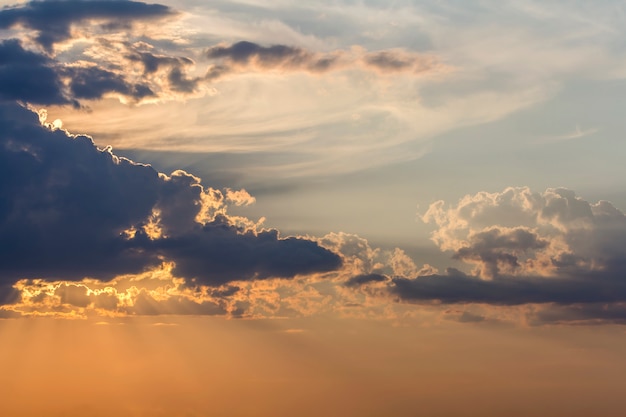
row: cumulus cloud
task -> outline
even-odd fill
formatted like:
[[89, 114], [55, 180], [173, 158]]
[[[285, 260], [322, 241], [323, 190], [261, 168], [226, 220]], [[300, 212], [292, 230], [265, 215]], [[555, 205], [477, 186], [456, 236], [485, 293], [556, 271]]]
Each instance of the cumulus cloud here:
[[0, 140], [0, 246], [0, 273], [5, 284], [23, 278], [35, 278], [79, 280], [85, 277], [108, 279], [124, 273], [138, 273], [167, 261], [175, 262], [174, 274], [207, 285], [218, 285], [236, 280], [266, 279], [272, 277], [290, 278], [298, 274], [334, 270], [342, 264], [339, 256], [304, 238], [281, 238], [276, 230], [257, 230], [253, 222], [227, 216], [223, 193], [203, 186], [198, 178], [179, 170], [168, 176], [157, 172], [152, 167], [115, 156], [110, 149], [98, 149], [88, 136], [76, 136], [41, 124], [37, 114], [18, 105], [0, 104], [0, 118], [3, 128]]
[[452, 252], [453, 257], [474, 266], [469, 274], [450, 267], [445, 275], [434, 274], [414, 278], [396, 277], [392, 280], [391, 293], [401, 300], [420, 302], [437, 302], [449, 304], [472, 303], [506, 306], [529, 304], [542, 304], [547, 305], [533, 315], [535, 322], [561, 322], [581, 320], [622, 321], [626, 295], [626, 218], [622, 212], [606, 201], [591, 203], [577, 196], [573, 191], [565, 189], [549, 189], [542, 193], [534, 192], [525, 187], [507, 189], [498, 193], [480, 193], [465, 196], [455, 205], [447, 206], [441, 201], [433, 203], [422, 217], [424, 221], [434, 223], [438, 228], [432, 233], [432, 239], [442, 250]]
[[166, 6], [127, 0], [48, 0], [44, 1], [33, 1], [0, 10], [0, 29], [22, 27], [36, 32], [35, 41], [50, 53], [55, 44], [70, 39], [72, 35], [72, 25], [96, 21], [108, 29], [116, 29], [127, 28], [133, 21], [161, 19], [176, 14], [173, 10]]
[[[357, 235], [340, 232], [338, 233], [332, 232], [319, 239], [318, 242], [324, 247], [336, 253], [340, 254], [343, 260], [344, 268], [345, 273], [351, 277], [377, 275], [390, 275], [407, 277], [410, 276], [420, 275], [420, 271], [411, 258], [401, 248], [395, 248], [392, 250], [385, 250], [371, 246], [368, 240]], [[358, 279], [351, 284], [358, 285], [360, 280]], [[372, 280], [364, 280], [368, 282], [372, 282]], [[423, 266], [428, 269], [429, 265]]]
[[[247, 234], [242, 242], [226, 242], [232, 238], [219, 235], [213, 237], [214, 246], [221, 242], [223, 249], [208, 248], [201, 261], [207, 263], [226, 262], [233, 257], [231, 250], [242, 251], [237, 245], [248, 245], [238, 260], [243, 265], [232, 268], [246, 269], [255, 261], [264, 264], [254, 272], [254, 279], [246, 279], [246, 271], [235, 275], [231, 269], [222, 273], [210, 265], [205, 268], [216, 276], [206, 278], [204, 264], [192, 262], [197, 257], [193, 248], [190, 254], [185, 247], [181, 249], [188, 258], [171, 255], [176, 261], [165, 261], [144, 272], [118, 275], [109, 280], [86, 278], [70, 281], [66, 279], [38, 278], [21, 279], [0, 289], [0, 296], [5, 295], [4, 302], [0, 307], [0, 315], [72, 317], [122, 317], [130, 315], [160, 315], [175, 314], [216, 315], [232, 317], [299, 317], [330, 313], [348, 317], [390, 317], [396, 314], [386, 300], [385, 291], [391, 279], [385, 272], [391, 274], [405, 271], [408, 257], [399, 249], [389, 251], [369, 247], [366, 240], [353, 235], [337, 234], [326, 236], [326, 243], [345, 251], [339, 254], [343, 267], [330, 271], [299, 273], [291, 279], [280, 279], [273, 276], [263, 277], [263, 268], [269, 263], [261, 259], [273, 246], [253, 252], [253, 234]], [[300, 262], [307, 253], [293, 253], [292, 242], [287, 242], [280, 250], [280, 254], [296, 262]], [[150, 226], [158, 231], [153, 234], [161, 236], [171, 232], [163, 226], [169, 222], [160, 220], [160, 224]], [[184, 275], [180, 268], [198, 268], [203, 278], [189, 279], [194, 273], [193, 269]], [[193, 235], [194, 231], [183, 224], [181, 233], [174, 232], [177, 237]], [[220, 213], [214, 215], [215, 220], [227, 220], [228, 216]], [[372, 254], [378, 259], [373, 263], [365, 259]], [[316, 247], [315, 241], [309, 241], [311, 249]], [[292, 264], [282, 264], [282, 268], [289, 268]], [[394, 261], [401, 266], [394, 270]], [[193, 178], [187, 178], [187, 182], [194, 183]], [[227, 226], [223, 232], [230, 234]], [[215, 261], [220, 257], [226, 260]], [[380, 272], [367, 272], [373, 269]]]
[[624, 214], [607, 201], [602, 201], [592, 204], [575, 195], [573, 191], [561, 188], [549, 189], [542, 193], [533, 192], [526, 187], [507, 189], [500, 193], [480, 193], [462, 198], [457, 205], [446, 208], [442, 201], [433, 203], [422, 217], [424, 221], [436, 224], [439, 228], [432, 234], [432, 239], [442, 250], [454, 252], [454, 256], [476, 265], [474, 273], [486, 279], [497, 276], [503, 268], [505, 274], [520, 275], [567, 275], [586, 272], [611, 270], [623, 262], [626, 239], [626, 221]]
[[228, 315], [235, 310], [235, 301], [231, 298], [238, 291], [238, 287], [189, 287], [184, 280], [171, 276], [172, 264], [170, 263], [140, 274], [132, 275], [122, 275], [106, 282], [90, 279], [84, 279], [76, 282], [29, 279], [20, 280], [14, 284], [15, 297], [0, 307], [0, 313], [10, 313], [20, 316], [49, 316], [65, 318], [85, 318], [94, 316], [105, 317], [122, 317], [130, 315]]

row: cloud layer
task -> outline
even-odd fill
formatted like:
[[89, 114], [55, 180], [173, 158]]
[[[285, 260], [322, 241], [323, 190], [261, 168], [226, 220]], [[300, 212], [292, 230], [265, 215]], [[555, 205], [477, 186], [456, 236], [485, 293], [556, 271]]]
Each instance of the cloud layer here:
[[[160, 24], [179, 14], [167, 6], [122, 0], [32, 1], [0, 10], [0, 28], [16, 38], [0, 41], [0, 204], [0, 304], [16, 306], [11, 311], [23, 313], [42, 311], [72, 314], [90, 309], [107, 314], [229, 314], [235, 317], [260, 314], [274, 315], [368, 306], [380, 313], [392, 299], [409, 303], [496, 306], [500, 309], [532, 306], [530, 318], [537, 323], [626, 322], [626, 222], [624, 214], [609, 202], [588, 203], [567, 189], [549, 189], [540, 194], [523, 187], [466, 196], [456, 204], [433, 203], [421, 219], [436, 226], [432, 241], [462, 266], [442, 274], [427, 264], [421, 269], [401, 250], [386, 251], [370, 247], [365, 238], [336, 232], [321, 238], [281, 237], [279, 232], [226, 212], [228, 204], [247, 205], [255, 200], [244, 190], [216, 190], [203, 185], [198, 177], [179, 170], [167, 175], [114, 154], [110, 148], [98, 149], [89, 136], [68, 134], [57, 125], [42, 125], [45, 116], [27, 109], [29, 104], [71, 106], [81, 110], [85, 104], [112, 97], [131, 104], [195, 97], [235, 76], [306, 74], [309, 81], [323, 74], [359, 73], [361, 86], [382, 75], [416, 77], [450, 71], [436, 56], [415, 52], [413, 44], [401, 48], [369, 50], [336, 42], [333, 50], [299, 39], [263, 41], [240, 34], [218, 44], [214, 36], [178, 45], [137, 27], [143, 22]], [[398, 119], [421, 125], [446, 112], [419, 107], [417, 90], [407, 96], [403, 77], [393, 90], [410, 111]], [[381, 125], [384, 141], [372, 134], [374, 124], [360, 128], [363, 136], [355, 136], [333, 163], [343, 166], [356, 157], [354, 142], [391, 143], [389, 126], [415, 137], [405, 125]], [[377, 101], [375, 93], [360, 100], [381, 108], [383, 113], [346, 111], [352, 126], [395, 114]], [[319, 152], [334, 155], [335, 136], [328, 130]], [[471, 115], [477, 105], [461, 100], [459, 113]], [[482, 321], [482, 316], [466, 311], [460, 316], [463, 321]], [[504, 59], [504, 74], [523, 70]], [[510, 110], [469, 119], [493, 120]], [[467, 76], [472, 91], [480, 77]], [[541, 64], [541, 73], [549, 59], [525, 60]], [[482, 46], [479, 52], [461, 47], [469, 55], [486, 53]], [[291, 278], [287, 286], [272, 278]], [[505, 101], [494, 100], [499, 111]], [[415, 118], [414, 106], [424, 113]], [[445, 116], [440, 123], [454, 126]], [[500, 50], [509, 50], [506, 38]]]

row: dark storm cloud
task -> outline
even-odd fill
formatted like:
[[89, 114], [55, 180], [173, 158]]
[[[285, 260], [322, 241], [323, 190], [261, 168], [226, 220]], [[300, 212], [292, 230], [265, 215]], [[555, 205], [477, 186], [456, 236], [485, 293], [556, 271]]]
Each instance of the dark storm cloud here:
[[87, 275], [97, 275], [103, 278], [110, 278], [121, 272], [140, 272], [145, 266], [158, 262], [155, 257], [141, 252], [119, 236], [120, 232], [131, 225], [143, 221], [150, 212], [159, 195], [159, 180], [157, 172], [147, 166], [135, 164], [127, 160], [115, 158], [111, 153], [97, 150], [91, 139], [85, 136], [69, 137], [62, 130], [50, 131], [41, 126], [35, 114], [14, 104], [1, 104], [0, 117], [3, 127], [0, 137], [0, 272], [4, 279], [32, 277], [60, 277], [76, 280]]
[[530, 323], [535, 325], [552, 324], [626, 324], [626, 302], [620, 303], [605, 303], [583, 304], [563, 306], [557, 305], [552, 306], [537, 311], [530, 315]]
[[0, 284], [0, 305], [12, 304], [18, 301], [20, 297], [20, 292], [11, 286], [7, 285]]
[[94, 66], [69, 66], [63, 65], [48, 56], [25, 49], [19, 41], [15, 39], [0, 41], [0, 99], [8, 101], [20, 101], [42, 105], [69, 104], [79, 107], [79, 99], [93, 100], [102, 98], [105, 94], [114, 93], [127, 97], [133, 101], [137, 101], [155, 94], [147, 84], [134, 84], [127, 81], [122, 74]]
[[[280, 239], [276, 231], [251, 232], [231, 225], [223, 215], [203, 224], [194, 221], [202, 208], [202, 198], [207, 196], [198, 179], [180, 170], [169, 177], [160, 174], [151, 167], [117, 157], [108, 150], [98, 150], [87, 136], [70, 136], [63, 130], [50, 130], [40, 124], [36, 114], [15, 104], [0, 104], [0, 122], [3, 128], [0, 138], [0, 276], [5, 284], [23, 278], [40, 278], [77, 280], [87, 276], [106, 280], [122, 273], [136, 273], [167, 260], [176, 263], [175, 274], [209, 285], [220, 284], [235, 280], [258, 279], [273, 277], [292, 277], [297, 274], [331, 270], [340, 266], [339, 256], [306, 239]], [[165, 233], [160, 236], [149, 236], [146, 226], [152, 219], [158, 223]]]
[[543, 304], [550, 303], [566, 305], [585, 303], [609, 303], [626, 301], [626, 282], [623, 278], [625, 270], [573, 276], [565, 278], [527, 277], [497, 277], [491, 280], [484, 280], [477, 277], [464, 274], [454, 270], [445, 275], [422, 276], [414, 279], [396, 278], [392, 280], [391, 292], [401, 300], [419, 302], [437, 301], [446, 304], [463, 304], [476, 303], [505, 306], [528, 304]]
[[145, 75], [155, 74], [158, 70], [163, 70], [167, 71], [167, 79], [172, 90], [183, 93], [192, 93], [196, 91], [202, 79], [198, 77], [188, 77], [185, 72], [185, 68], [194, 64], [192, 59], [185, 57], [180, 57], [160, 55], [145, 51], [134, 51], [125, 57], [132, 62], [140, 62], [143, 66]]
[[134, 85], [129, 83], [120, 75], [110, 71], [96, 67], [76, 67], [72, 68], [68, 68], [63, 71], [70, 79], [70, 90], [71, 96], [77, 99], [86, 99], [90, 100], [99, 99], [108, 93], [117, 93], [133, 99], [137, 101], [155, 95], [149, 86], [141, 84]]
[[383, 282], [387, 280], [387, 277], [383, 275], [372, 273], [374, 274], [363, 274], [352, 277], [346, 281], [345, 286], [350, 287], [357, 287], [373, 282]]
[[0, 100], [17, 100], [41, 104], [67, 104], [71, 102], [64, 92], [64, 86], [56, 62], [46, 56], [24, 49], [19, 41], [15, 39], [0, 41]]
[[167, 67], [177, 67], [194, 64], [191, 59], [184, 57], [174, 57], [154, 54], [149, 52], [141, 51], [132, 51], [134, 52], [126, 56], [130, 61], [139, 62], [144, 66], [145, 73], [150, 74], [157, 72], [160, 68]]
[[255, 65], [262, 68], [283, 68], [295, 70], [304, 70], [314, 72], [323, 72], [332, 69], [337, 62], [338, 57], [331, 55], [322, 55], [316, 54], [301, 48], [282, 45], [274, 45], [266, 47], [247, 41], [243, 41], [227, 46], [215, 46], [208, 49], [207, 56], [210, 59], [221, 59], [235, 66], [242, 66]]
[[292, 277], [296, 275], [337, 269], [341, 264], [339, 257], [331, 252], [322, 249], [313, 241], [295, 238], [280, 239], [276, 230], [263, 231], [257, 234], [252, 232], [240, 232], [221, 215], [214, 220], [181, 236], [160, 240], [156, 243], [166, 256], [176, 261], [175, 274], [196, 279], [199, 283], [219, 285], [238, 279], [264, 279], [274, 277]]
[[50, 51], [54, 44], [71, 38], [71, 28], [73, 24], [96, 20], [105, 22], [105, 28], [112, 29], [126, 27], [136, 20], [156, 19], [174, 15], [174, 11], [168, 7], [163, 5], [123, 0], [49, 0], [45, 1], [33, 1], [20, 5], [0, 10], [0, 29], [6, 29], [16, 27], [23, 27], [37, 32], [35, 39], [43, 48]]

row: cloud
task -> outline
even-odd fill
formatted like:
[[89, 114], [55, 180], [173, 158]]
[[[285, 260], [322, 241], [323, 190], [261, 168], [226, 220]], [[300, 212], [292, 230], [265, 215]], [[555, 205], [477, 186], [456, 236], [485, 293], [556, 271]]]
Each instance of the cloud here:
[[252, 196], [245, 190], [238, 190], [226, 189], [226, 199], [231, 202], [238, 206], [247, 206], [255, 203], [256, 199]]
[[452, 270], [448, 275], [436, 275], [414, 278], [394, 278], [391, 292], [402, 300], [421, 301], [435, 301], [448, 304], [481, 303], [502, 306], [510, 306], [526, 304], [539, 304], [552, 303], [566, 305], [585, 303], [610, 303], [626, 301], [626, 284], [623, 279], [601, 274], [590, 274], [565, 278], [523, 277], [501, 277], [488, 281]]
[[[350, 234], [342, 232], [336, 233], [332, 232], [317, 240], [324, 247], [342, 256], [345, 273], [349, 275], [352, 285], [357, 287], [361, 280], [378, 275], [410, 276], [421, 275], [421, 272], [410, 257], [400, 247], [389, 250], [372, 247], [366, 239], [354, 234]], [[424, 265], [425, 270], [431, 271], [430, 266]]]
[[481, 275], [490, 278], [501, 275], [503, 271], [510, 273], [521, 267], [518, 261], [519, 254], [524, 254], [530, 251], [543, 249], [548, 245], [548, 241], [540, 238], [532, 231], [522, 227], [514, 228], [492, 228], [470, 235], [467, 244], [456, 251], [453, 257], [468, 262], [481, 263]]
[[147, 51], [137, 50], [131, 50], [127, 56], [128, 59], [132, 61], [139, 62], [143, 65], [145, 74], [152, 74], [163, 68], [176, 67], [183, 65], [190, 65], [194, 63], [191, 59], [184, 57], [175, 57], [163, 55], [158, 55]]
[[361, 286], [368, 283], [375, 282], [384, 282], [388, 279], [386, 276], [378, 274], [363, 274], [352, 277], [346, 281], [345, 285], [349, 287]]
[[283, 45], [274, 45], [265, 47], [252, 42], [245, 41], [241, 41], [229, 46], [216, 46], [209, 48], [206, 54], [209, 59], [221, 59], [233, 66], [239, 67], [256, 66], [263, 69], [274, 68], [280, 68], [290, 70], [304, 70], [312, 72], [322, 72], [330, 70], [337, 64], [338, 56], [326, 54], [316, 54], [301, 48]]
[[453, 252], [453, 257], [474, 266], [470, 274], [450, 267], [445, 275], [435, 274], [413, 278], [396, 277], [391, 280], [390, 292], [400, 300], [415, 302], [436, 302], [446, 304], [483, 304], [501, 306], [540, 304], [545, 305], [531, 315], [531, 320], [537, 323], [593, 320], [615, 322], [625, 318], [626, 285], [626, 216], [606, 200], [591, 204], [567, 189], [549, 189], [542, 193], [533, 192], [526, 187], [510, 188], [498, 193], [483, 192], [463, 197], [457, 204], [446, 207], [442, 201], [433, 203], [422, 217], [424, 221], [436, 224], [438, 228], [432, 234], [433, 241], [443, 250]]
[[145, 43], [141, 43], [138, 45], [126, 45], [128, 52], [125, 58], [131, 62], [137, 62], [142, 64], [144, 78], [149, 78], [158, 75], [159, 71], [164, 71], [167, 75], [166, 79], [171, 89], [176, 92], [183, 93], [194, 93], [199, 87], [200, 82], [203, 81], [201, 77], [189, 77], [186, 73], [186, 68], [190, 67], [194, 65], [194, 61], [188, 57], [176, 56], [171, 56], [163, 54], [156, 54], [150, 51], [142, 50], [141, 46], [151, 47]]
[[13, 286], [7, 285], [0, 285], [0, 305], [8, 304], [12, 304], [18, 301], [20, 296], [20, 292], [16, 290]]
[[[458, 204], [446, 208], [442, 201], [433, 203], [422, 217], [424, 221], [435, 224], [438, 228], [432, 233], [432, 239], [441, 250], [454, 252], [455, 257], [474, 264], [476, 274], [487, 279], [499, 274], [502, 267], [506, 274], [548, 276], [552, 275], [565, 276], [572, 273], [610, 270], [615, 265], [623, 262], [626, 239], [626, 220], [625, 215], [606, 200], [592, 204], [578, 197], [573, 191], [561, 188], [549, 189], [542, 193], [533, 192], [526, 187], [510, 188], [499, 193], [489, 193], [483, 192], [463, 197]], [[510, 268], [512, 260], [514, 268]]]
[[55, 44], [72, 38], [71, 28], [74, 24], [87, 23], [97, 21], [108, 29], [116, 29], [125, 28], [137, 20], [151, 20], [164, 18], [177, 14], [167, 6], [126, 0], [48, 0], [44, 1], [33, 1], [20, 5], [0, 10], [0, 29], [21, 27], [36, 31], [35, 41], [50, 53]]
[[321, 248], [313, 241], [292, 237], [280, 239], [277, 230], [264, 230], [259, 232], [252, 230], [242, 230], [231, 224], [225, 216], [218, 216], [214, 221], [205, 223], [202, 227], [181, 235], [158, 240], [154, 245], [158, 252], [164, 253], [170, 259], [175, 260], [176, 266], [173, 272], [180, 276], [195, 278], [199, 283], [215, 285], [219, 285], [238, 280], [263, 279], [275, 277], [292, 277], [296, 275], [333, 270], [341, 265], [338, 255]]
[[19, 41], [15, 39], [0, 41], [0, 99], [12, 101], [18, 100], [27, 102], [43, 104], [68, 104], [72, 102], [65, 92], [61, 75], [56, 62], [47, 56], [24, 49]]
[[110, 148], [99, 150], [90, 138], [41, 125], [37, 115], [17, 104], [0, 104], [0, 120], [4, 128], [0, 138], [0, 228], [0, 272], [3, 282], [9, 284], [23, 278], [79, 280], [85, 277], [109, 279], [123, 273], [138, 273], [167, 261], [175, 262], [174, 271], [178, 276], [207, 285], [217, 285], [236, 280], [266, 279], [272, 277], [291, 278], [298, 274], [334, 270], [342, 264], [339, 256], [304, 238], [281, 238], [276, 230], [259, 230], [247, 219], [227, 216], [224, 196], [220, 191], [203, 187], [199, 178], [179, 170], [168, 176], [157, 172], [152, 167], [114, 156]]
[[[145, 34], [139, 42], [131, 27], [133, 21], [150, 20], [175, 15], [174, 11], [165, 6], [122, 0], [56, 0], [41, 2], [34, 2], [0, 10], [0, 28], [10, 28], [23, 29], [19, 39], [4, 40], [0, 44], [0, 99], [44, 105], [62, 105], [69, 104], [79, 108], [83, 101], [99, 100], [108, 96], [114, 96], [126, 103], [136, 103], [177, 98], [203, 92], [200, 84], [203, 78], [189, 75], [189, 70], [193, 68], [194, 62], [191, 58], [171, 55], [154, 49]], [[74, 24], [90, 23], [89, 29], [93, 30], [93, 21], [101, 22], [105, 31], [125, 29], [112, 37], [94, 32], [78, 48], [62, 53], [54, 53], [53, 44], [78, 36], [70, 30]], [[45, 53], [31, 43], [24, 40], [32, 30], [37, 32], [36, 42], [44, 47]]]
[[423, 55], [412, 54], [401, 50], [392, 50], [388, 51], [383, 51], [366, 53], [363, 57], [363, 61], [367, 67], [371, 68], [383, 73], [389, 73], [410, 72], [417, 73], [429, 71], [436, 69], [445, 70], [444, 66], [437, 62], [434, 58]]
[[75, 282], [28, 279], [18, 281], [13, 288], [17, 295], [11, 301], [0, 307], [0, 312], [11, 312], [17, 315], [28, 316], [80, 317], [84, 318], [92, 316], [117, 317], [132, 315], [227, 315], [234, 309], [231, 297], [236, 293], [231, 287], [203, 288], [187, 286], [183, 279], [171, 276], [172, 264], [167, 264], [158, 268], [136, 275], [123, 275], [106, 282], [90, 279], [85, 279]]
[[564, 306], [558, 305], [554, 305], [532, 312], [529, 316], [529, 322], [536, 325], [551, 324], [583, 324], [587, 325], [592, 324], [626, 324], [626, 302], [619, 303], [594, 303]]
[[132, 99], [136, 101], [156, 95], [147, 84], [139, 84], [133, 85], [127, 82], [121, 75], [111, 71], [93, 66], [85, 67], [69, 67], [62, 72], [70, 78], [70, 92], [72, 97], [76, 99], [85, 99], [89, 100], [100, 99], [107, 93], [117, 93], [121, 95]]
[[7, 101], [19, 101], [43, 105], [61, 105], [70, 104], [76, 107], [80, 105], [78, 100], [97, 100], [109, 94], [115, 94], [136, 102], [156, 95], [151, 86], [144, 82], [132, 83], [119, 71], [114, 71], [99, 67], [95, 63], [63, 64], [46, 55], [25, 49], [20, 41], [13, 39], [0, 42], [0, 99]]
[[[16, 31], [20, 40], [5, 41], [2, 53], [0, 98], [15, 100], [41, 105], [61, 105], [70, 104], [76, 107], [90, 106], [87, 102], [113, 96], [124, 103], [137, 104], [197, 97], [215, 92], [212, 82], [229, 74], [270, 71], [321, 73], [343, 69], [367, 71], [373, 70], [382, 74], [439, 72], [444, 66], [432, 57], [403, 50], [367, 52], [360, 47], [328, 52], [316, 52], [303, 47], [277, 44], [266, 46], [247, 41], [211, 46], [200, 55], [211, 62], [205, 70], [196, 70], [196, 61], [190, 58], [199, 54], [195, 46], [175, 46], [190, 56], [179, 56], [150, 44], [168, 45], [161, 40], [151, 39], [149, 33], [139, 34], [132, 26], [135, 21], [151, 20], [175, 16], [176, 12], [165, 6], [122, 0], [71, 0], [63, 1], [54, 0], [42, 2], [32, 2], [0, 10], [0, 28], [10, 28]], [[60, 42], [81, 38], [81, 43], [75, 43], [71, 49], [62, 49], [53, 47]], [[35, 44], [26, 40], [35, 31]]]
[[208, 70], [207, 78], [214, 79], [231, 72], [276, 70], [285, 71], [302, 71], [312, 73], [322, 73], [336, 70], [349, 69], [374, 70], [380, 73], [397, 73], [402, 72], [413, 73], [446, 71], [446, 67], [430, 56], [399, 50], [367, 52], [357, 47], [350, 51], [344, 50], [338, 50], [328, 53], [313, 52], [300, 47], [277, 44], [269, 46], [264, 46], [248, 41], [241, 41], [230, 45], [219, 45], [211, 47], [207, 50], [206, 55], [211, 61], [219, 63]]

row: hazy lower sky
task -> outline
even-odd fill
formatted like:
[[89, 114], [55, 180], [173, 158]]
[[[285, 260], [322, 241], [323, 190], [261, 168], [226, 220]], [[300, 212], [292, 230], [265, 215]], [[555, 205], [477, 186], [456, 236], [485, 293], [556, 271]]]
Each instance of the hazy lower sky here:
[[0, 380], [8, 399], [0, 401], [0, 413], [12, 416], [372, 416], [622, 416], [626, 307], [626, 125], [621, 114], [626, 93], [626, 4], [618, 1], [322, 1], [305, 4], [289, 1], [209, 1], [53, 0], [14, 2], [1, 0], [0, 17], [0, 366], [6, 370]]

